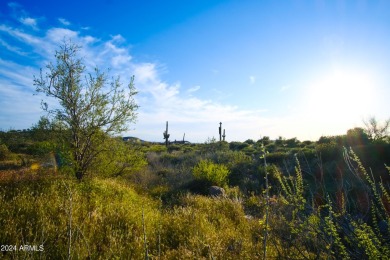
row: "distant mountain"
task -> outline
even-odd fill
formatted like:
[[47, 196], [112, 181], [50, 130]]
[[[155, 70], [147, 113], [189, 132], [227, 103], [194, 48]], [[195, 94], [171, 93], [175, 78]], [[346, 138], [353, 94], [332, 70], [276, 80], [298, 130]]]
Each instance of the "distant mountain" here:
[[136, 137], [126, 136], [128, 137], [122, 137], [123, 141], [129, 142], [140, 143], [144, 143], [148, 141], [145, 141]]

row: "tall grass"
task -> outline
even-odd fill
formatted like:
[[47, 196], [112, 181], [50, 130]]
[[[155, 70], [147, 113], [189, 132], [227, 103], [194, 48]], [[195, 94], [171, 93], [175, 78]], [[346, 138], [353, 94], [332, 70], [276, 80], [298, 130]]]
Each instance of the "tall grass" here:
[[[279, 169], [275, 167], [274, 172], [280, 182], [281, 190], [280, 203], [284, 204], [282, 216], [273, 220], [277, 222], [281, 220], [286, 222], [285, 228], [279, 228], [273, 232], [274, 236], [279, 238], [284, 244], [293, 245], [295, 249], [287, 251], [283, 250], [282, 256], [310, 258], [363, 259], [388, 259], [390, 252], [390, 231], [389, 226], [390, 222], [388, 205], [389, 199], [389, 192], [384, 183], [376, 181], [372, 172], [368, 173], [358, 157], [352, 150], [344, 150], [344, 157], [350, 171], [352, 171], [358, 183], [363, 183], [364, 189], [360, 190], [360, 195], [366, 194], [370, 201], [369, 208], [370, 216], [351, 214], [347, 209], [352, 207], [346, 203], [354, 203], [356, 198], [348, 198], [346, 194], [341, 193], [340, 198], [332, 198], [329, 193], [325, 193], [324, 204], [315, 206], [307, 202], [304, 196], [305, 192], [301, 169], [298, 160], [294, 177], [283, 175]], [[279, 226], [274, 222], [274, 226]]]
[[[18, 245], [43, 246], [43, 251], [15, 250], [1, 253], [1, 257], [7, 259], [203, 259], [264, 259], [264, 254], [269, 259], [386, 259], [390, 254], [390, 195], [388, 185], [363, 165], [352, 150], [344, 150], [344, 158], [349, 174], [340, 174], [340, 184], [334, 193], [323, 187], [322, 203], [315, 203], [312, 192], [299, 160], [295, 158], [295, 173], [287, 174], [274, 165], [258, 169], [258, 176], [264, 176], [271, 181], [262, 192], [245, 194], [237, 187], [226, 187], [227, 197], [217, 198], [190, 194], [183, 186], [170, 184], [177, 178], [192, 176], [191, 171], [200, 161], [208, 159], [213, 163], [222, 165], [225, 158], [236, 158], [236, 163], [226, 164], [229, 170], [234, 169], [237, 178], [239, 174], [246, 175], [245, 168], [235, 169], [241, 165], [248, 166], [251, 162], [248, 156], [218, 153], [214, 153], [215, 161], [206, 156], [193, 158], [183, 154], [153, 154], [154, 167], [145, 172], [144, 180], [133, 183], [134, 179], [116, 178], [93, 178], [79, 182], [58, 173], [50, 172], [44, 175], [44, 169], [26, 169], [18, 171], [0, 173], [0, 245]], [[357, 214], [358, 195], [368, 198], [367, 214]], [[163, 197], [173, 189], [181, 190], [174, 199], [164, 201]], [[358, 183], [355, 193], [347, 192], [349, 185]], [[146, 179], [148, 174], [154, 174], [156, 179]], [[173, 165], [180, 166], [176, 171]], [[186, 158], [192, 160], [186, 164]]]
[[257, 232], [259, 225], [256, 221], [247, 220], [241, 203], [227, 198], [221, 199], [189, 195], [182, 197], [178, 205], [171, 208], [163, 208], [158, 200], [154, 200], [145, 195], [138, 194], [132, 187], [118, 179], [92, 179], [81, 183], [67, 178], [58, 177], [49, 179], [42, 178], [31, 181], [2, 182], [0, 186], [0, 229], [0, 243], [4, 245], [30, 245], [43, 246], [43, 252], [29, 252], [23, 251], [1, 252], [4, 258], [79, 259], [131, 259], [154, 258], [158, 256], [162, 259], [183, 258], [189, 257], [226, 259], [253, 258], [260, 247], [261, 238]]

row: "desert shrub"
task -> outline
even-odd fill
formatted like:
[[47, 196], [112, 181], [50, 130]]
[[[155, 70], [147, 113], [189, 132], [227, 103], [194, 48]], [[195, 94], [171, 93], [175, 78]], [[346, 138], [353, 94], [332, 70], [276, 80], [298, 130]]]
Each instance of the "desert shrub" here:
[[370, 143], [369, 142], [369, 137], [362, 128], [356, 127], [357, 128], [350, 129], [347, 131], [346, 140], [346, 144], [349, 146], [361, 145]]
[[246, 177], [248, 178], [252, 178], [256, 175], [258, 175], [257, 166], [255, 163], [249, 160], [244, 160], [246, 161], [240, 161], [234, 164], [232, 164], [229, 168], [231, 172], [229, 176], [229, 183], [232, 185], [239, 185], [242, 180]]
[[9, 153], [8, 147], [4, 144], [0, 143], [0, 160], [3, 160], [7, 158], [10, 152]]
[[257, 153], [256, 149], [252, 146], [248, 146], [248, 147], [243, 148], [241, 151], [246, 154], [246, 155], [251, 156], [255, 155]]
[[179, 155], [179, 152], [174, 152], [176, 153], [165, 153], [161, 154], [159, 158], [160, 162], [164, 164], [165, 165], [177, 165], [181, 163], [182, 161], [182, 160]]
[[286, 152], [282, 152], [278, 151], [279, 152], [274, 152], [267, 154], [267, 162], [270, 163], [281, 163], [290, 155]]
[[342, 158], [342, 148], [339, 146], [334, 142], [330, 142], [328, 143], [322, 143], [317, 145], [316, 148], [316, 152], [319, 154], [320, 158], [324, 161], [334, 161], [340, 159], [338, 158]]
[[264, 200], [258, 196], [257, 196], [252, 193], [252, 194], [245, 199], [243, 204], [245, 209], [245, 212], [251, 216], [253, 216], [262, 217], [264, 213]]
[[312, 160], [316, 158], [316, 153], [314, 149], [306, 148], [306, 147], [298, 151], [298, 157], [303, 158], [303, 160]]
[[248, 259], [253, 258], [256, 254], [256, 250], [259, 240], [253, 239], [258, 237], [257, 231], [260, 225], [255, 221], [247, 221], [242, 207], [240, 203], [227, 199], [209, 198], [202, 196], [184, 196], [181, 201], [180, 206], [175, 207], [172, 211], [166, 212], [162, 220], [161, 234], [162, 250], [166, 252], [166, 257], [183, 258], [183, 254], [187, 257], [198, 259]]
[[42, 141], [40, 142], [36, 142], [29, 146], [28, 149], [28, 153], [32, 155], [41, 156], [47, 155], [48, 153], [52, 152], [56, 149], [56, 145], [52, 142], [48, 141]]
[[220, 141], [222, 142], [217, 141], [214, 137], [212, 138], [208, 138], [205, 142], [204, 144], [199, 144], [198, 147], [202, 154], [210, 154], [214, 153], [218, 151], [225, 151], [229, 149], [229, 143], [225, 142], [227, 141]]
[[277, 147], [276, 144], [272, 143], [268, 143], [270, 144], [265, 145], [266, 150], [271, 153], [272, 152], [274, 152], [275, 151]]
[[230, 172], [226, 166], [221, 164], [216, 164], [212, 162], [209, 160], [201, 160], [193, 169], [193, 175], [196, 180], [199, 180], [204, 181], [212, 185], [224, 186], [227, 185], [228, 177]]
[[[94, 180], [78, 183], [72, 180], [46, 178], [33, 181], [21, 181], [0, 184], [0, 199], [2, 207], [0, 209], [0, 245], [26, 243], [44, 247], [44, 252], [29, 252], [25, 251], [3, 252], [2, 256], [6, 259], [30, 258], [57, 259], [69, 258], [80, 259], [110, 259], [114, 258], [127, 259], [140, 259], [145, 257], [143, 238], [143, 225], [147, 236], [153, 244], [156, 240], [157, 221], [160, 216], [157, 203], [136, 193], [128, 186], [117, 181], [109, 180]], [[144, 224], [141, 220], [144, 215]]]
[[292, 139], [288, 139], [283, 142], [285, 143], [287, 147], [291, 148], [296, 147], [298, 146], [300, 142], [299, 141], [297, 138], [290, 138]]
[[152, 145], [149, 147], [147, 147], [147, 151], [151, 152], [162, 153], [160, 152], [165, 152], [167, 151], [167, 147], [165, 145], [161, 145], [157, 144], [156, 145]]
[[243, 142], [230, 142], [229, 145], [229, 149], [235, 151], [239, 151], [251, 145], [249, 144], [251, 143]]
[[[350, 197], [356, 193], [342, 191], [350, 188], [343, 185], [343, 180], [338, 178], [339, 185], [333, 191], [327, 186], [322, 187], [325, 191], [322, 204], [318, 206], [313, 205], [307, 198], [306, 187], [302, 178], [302, 171], [297, 160], [296, 176], [284, 176], [276, 167], [274, 172], [279, 180], [282, 192], [279, 200], [283, 205], [277, 207], [278, 215], [271, 217], [271, 231], [272, 237], [278, 237], [283, 246], [277, 251], [284, 257], [297, 258], [322, 258], [363, 259], [386, 259], [390, 251], [388, 240], [389, 233], [388, 224], [390, 220], [389, 212], [386, 206], [390, 200], [389, 191], [381, 180], [378, 184], [371, 175], [367, 172], [360, 160], [352, 150], [343, 152], [349, 170], [354, 173], [348, 176], [347, 186], [355, 183], [360, 185], [359, 195], [366, 194], [368, 199], [367, 203], [368, 211], [359, 213], [352, 213], [353, 208], [349, 203], [354, 201], [358, 202], [356, 197]], [[300, 250], [291, 250], [291, 245]], [[271, 211], [275, 208], [271, 206]]]
[[215, 153], [208, 156], [204, 156], [205, 159], [209, 159], [215, 163], [219, 164], [223, 164], [227, 166], [230, 170], [234, 165], [239, 164], [245, 162], [251, 162], [252, 158], [244, 153], [240, 151], [232, 151], [229, 150], [225, 151], [218, 151]]
[[138, 171], [145, 167], [146, 167], [147, 163], [146, 159], [139, 145], [130, 143], [124, 143], [121, 139], [117, 139], [111, 138], [104, 143], [105, 147], [102, 152], [97, 155], [93, 163], [93, 173], [102, 176], [108, 177], [129, 175]]
[[178, 144], [172, 144], [170, 145], [169, 145], [167, 149], [169, 151], [167, 152], [180, 151], [182, 148], [182, 146]]

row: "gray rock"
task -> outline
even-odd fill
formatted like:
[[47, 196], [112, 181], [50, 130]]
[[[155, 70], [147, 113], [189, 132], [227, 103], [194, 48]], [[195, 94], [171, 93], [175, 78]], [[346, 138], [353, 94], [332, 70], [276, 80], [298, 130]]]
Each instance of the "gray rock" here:
[[225, 190], [222, 188], [218, 186], [211, 186], [209, 189], [209, 195], [214, 197], [225, 196]]

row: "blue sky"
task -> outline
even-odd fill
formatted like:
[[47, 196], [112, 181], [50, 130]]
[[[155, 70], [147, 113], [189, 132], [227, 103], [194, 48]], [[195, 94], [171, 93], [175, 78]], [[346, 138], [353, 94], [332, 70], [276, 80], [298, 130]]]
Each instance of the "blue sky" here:
[[135, 85], [139, 93], [136, 98], [140, 106], [137, 123], [131, 126], [131, 131], [122, 134], [153, 141], [162, 141], [165, 122], [169, 121], [171, 139], [181, 139], [185, 132], [188, 141], [201, 142], [218, 135], [219, 122], [223, 123], [228, 141], [256, 140], [263, 136], [292, 138], [296, 137], [301, 140], [316, 140], [323, 135], [345, 134], [348, 129], [363, 125], [362, 120], [372, 115], [382, 120], [389, 118], [390, 104], [387, 100], [390, 95], [390, 1], [315, 1], [296, 0], [292, 1], [205, 1], [122, 1], [116, 0], [94, 1], [1, 1], [0, 9], [0, 130], [30, 128], [43, 114], [39, 105], [44, 96], [34, 95], [33, 76], [50, 61], [64, 37], [69, 38], [83, 46], [82, 54], [88, 66], [109, 69], [113, 75], [120, 75], [124, 85], [135, 74]]

